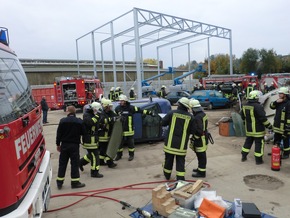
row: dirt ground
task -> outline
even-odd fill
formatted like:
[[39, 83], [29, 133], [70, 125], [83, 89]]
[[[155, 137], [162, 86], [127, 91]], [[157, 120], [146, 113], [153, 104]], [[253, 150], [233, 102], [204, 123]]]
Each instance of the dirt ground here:
[[[70, 188], [70, 164], [67, 168], [66, 179], [62, 190], [58, 190], [55, 182], [57, 174], [58, 162], [58, 153], [55, 146], [55, 138], [56, 130], [59, 120], [66, 115], [63, 111], [49, 111], [48, 116], [49, 124], [44, 125], [44, 133], [48, 150], [51, 150], [51, 162], [53, 170], [52, 189], [52, 196], [49, 208], [52, 212], [44, 213], [43, 218], [64, 217], [78, 218], [82, 216], [91, 217], [113, 218], [128, 217], [130, 213], [134, 212], [134, 208], [122, 210], [122, 205], [113, 200], [117, 199], [127, 202], [135, 207], [142, 207], [151, 203], [151, 189], [161, 183], [165, 183], [165, 179], [162, 172], [162, 164], [164, 157], [162, 148], [164, 142], [158, 142], [151, 144], [145, 143], [136, 145], [135, 159], [131, 162], [127, 161], [128, 155], [127, 149], [124, 149], [124, 158], [117, 162], [118, 166], [114, 169], [110, 169], [103, 165], [99, 171], [105, 176], [102, 178], [90, 178], [90, 167], [86, 167], [84, 172], [81, 172], [81, 181], [85, 183], [87, 187], [76, 190]], [[216, 190], [217, 194], [226, 200], [231, 201], [235, 198], [239, 198], [244, 202], [254, 202], [261, 211], [275, 217], [288, 217], [290, 209], [289, 203], [290, 167], [290, 160], [283, 160], [282, 166], [280, 171], [272, 171], [270, 167], [270, 156], [266, 156], [271, 149], [271, 144], [266, 144], [265, 149], [264, 164], [257, 166], [254, 159], [253, 147], [246, 162], [241, 162], [241, 148], [245, 139], [244, 137], [225, 137], [219, 135], [219, 127], [215, 125], [220, 118], [230, 116], [231, 109], [219, 109], [217, 110], [206, 111], [209, 118], [209, 130], [213, 136], [215, 142], [214, 145], [209, 145], [207, 153], [208, 155], [207, 176], [203, 181], [209, 184], [211, 190]], [[189, 150], [186, 159], [186, 180], [194, 180], [191, 176], [193, 169], [197, 167], [197, 160], [193, 151]], [[76, 204], [74, 203], [83, 197], [76, 195], [97, 195], [100, 197], [89, 197]], [[75, 204], [70, 207], [65, 207], [70, 204]], [[85, 153], [81, 148], [81, 155]], [[175, 174], [175, 170], [172, 175], [172, 180]]]

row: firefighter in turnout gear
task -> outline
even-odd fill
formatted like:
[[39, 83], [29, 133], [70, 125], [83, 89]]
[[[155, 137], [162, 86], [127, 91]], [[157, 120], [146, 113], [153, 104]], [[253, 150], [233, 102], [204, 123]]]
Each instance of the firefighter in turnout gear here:
[[254, 154], [257, 165], [263, 164], [264, 146], [264, 142], [265, 128], [272, 130], [272, 126], [267, 119], [266, 114], [262, 105], [258, 101], [259, 95], [259, 91], [254, 90], [249, 93], [248, 100], [246, 104], [242, 106], [241, 117], [245, 121], [246, 139], [244, 144], [242, 148], [242, 157], [241, 161], [243, 162], [247, 160], [247, 156], [252, 146], [253, 142], [255, 142], [255, 152]]
[[85, 184], [80, 182], [79, 163], [79, 159], [80, 157], [79, 150], [81, 134], [82, 136], [85, 132], [82, 119], [76, 117], [76, 110], [74, 106], [68, 106], [68, 113], [67, 117], [61, 119], [59, 125], [57, 129], [56, 142], [57, 149], [60, 153], [59, 160], [58, 176], [56, 181], [58, 189], [61, 189], [65, 178], [65, 174], [67, 165], [70, 158], [71, 164], [71, 188], [81, 188], [85, 186]]
[[195, 125], [194, 133], [191, 139], [190, 147], [196, 154], [198, 161], [198, 165], [197, 169], [193, 169], [193, 172], [192, 177], [202, 177], [202, 178], [206, 177], [206, 173], [207, 157], [206, 152], [208, 144], [208, 133], [207, 129], [208, 125], [208, 118], [206, 114], [205, 114], [199, 101], [191, 98], [190, 103], [190, 107], [192, 108], [192, 112], [194, 116], [194, 127]]
[[118, 100], [120, 95], [124, 93], [123, 92], [120, 87], [116, 87], [115, 92], [115, 100], [117, 101]]
[[[290, 131], [290, 105], [289, 92], [288, 87], [281, 87], [278, 92], [279, 94], [279, 98], [276, 102], [277, 106], [276, 107], [276, 111], [274, 119], [274, 139], [274, 143], [280, 145], [281, 139], [283, 142], [283, 152], [282, 159], [286, 159], [289, 158], [290, 149], [289, 145]], [[272, 105], [272, 103], [274, 108], [275, 102], [271, 102], [270, 106], [273, 110]], [[278, 106], [280, 106], [280, 117], [278, 114]], [[276, 121], [276, 117], [277, 115], [277, 119]], [[279, 139], [280, 136], [280, 141]]]
[[133, 86], [130, 90], [129, 96], [130, 100], [135, 100], [136, 99], [136, 95], [134, 91], [134, 87]]
[[280, 146], [281, 142], [282, 139], [283, 141], [283, 154], [282, 158], [284, 159], [289, 158], [289, 149], [290, 151], [289, 144], [289, 140], [284, 136], [285, 118], [286, 112], [285, 107], [287, 103], [288, 101], [289, 103], [289, 95], [288, 97], [289, 92], [287, 87], [281, 87], [278, 92], [279, 96], [279, 98], [275, 101], [270, 103], [270, 108], [276, 111], [274, 119], [273, 129], [274, 133], [274, 144]]
[[185, 158], [187, 151], [187, 147], [190, 134], [194, 134], [193, 115], [187, 111], [190, 109], [189, 102], [189, 98], [182, 97], [178, 102], [178, 106], [176, 110], [170, 111], [162, 120], [162, 126], [169, 126], [167, 135], [165, 139], [165, 144], [163, 149], [165, 154], [165, 160], [163, 164], [163, 172], [166, 179], [170, 180], [171, 175], [174, 161], [176, 158], [176, 180], [185, 180]]
[[107, 156], [106, 153], [108, 145], [112, 131], [114, 123], [114, 121], [117, 115], [116, 114], [112, 109], [113, 103], [108, 99], [103, 98], [101, 102], [102, 106], [103, 109], [101, 114], [100, 115], [100, 120], [103, 122], [99, 124], [103, 126], [103, 128], [100, 128], [99, 135], [99, 140], [100, 156], [99, 154], [100, 160], [100, 165], [106, 165], [110, 168], [113, 168], [117, 166], [110, 157]]
[[86, 131], [83, 137], [83, 148], [87, 150], [87, 154], [82, 158], [80, 160], [80, 170], [83, 171], [83, 166], [89, 163], [91, 164], [91, 177], [98, 178], [104, 177], [103, 176], [103, 175], [99, 173], [100, 166], [99, 153], [99, 149], [98, 132], [100, 127], [99, 123], [103, 123], [100, 121], [101, 105], [101, 104], [97, 102], [93, 102], [91, 105], [84, 114], [83, 119]]
[[132, 105], [131, 106], [126, 95], [121, 94], [119, 98], [120, 103], [115, 109], [116, 114], [122, 117], [121, 118], [121, 119], [123, 127], [123, 138], [118, 150], [117, 155], [115, 159], [117, 161], [121, 159], [123, 154], [123, 147], [124, 143], [127, 143], [129, 154], [129, 156], [128, 161], [132, 161], [134, 158], [134, 153], [135, 149], [134, 142], [134, 131], [133, 114], [136, 113], [141, 113], [145, 115], [152, 115], [152, 112], [147, 110], [143, 110], [138, 107]]
[[112, 101], [115, 101], [115, 88], [113, 87], [112, 86], [108, 95], [108, 99]]
[[166, 90], [166, 86], [164, 85], [163, 84], [158, 94], [159, 97], [162, 98], [166, 98], [167, 94], [165, 88]]

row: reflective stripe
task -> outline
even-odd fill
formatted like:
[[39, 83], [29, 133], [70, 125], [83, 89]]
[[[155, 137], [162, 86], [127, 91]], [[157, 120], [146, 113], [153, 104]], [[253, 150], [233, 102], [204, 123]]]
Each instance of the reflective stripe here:
[[163, 171], [166, 173], [170, 174], [172, 171], [173, 170], [170, 170], [163, 168]]
[[250, 151], [251, 150], [243, 147], [242, 146], [242, 151], [246, 153], [249, 153]]
[[135, 148], [128, 148], [129, 153], [130, 152], [134, 152], [135, 150]]
[[206, 172], [206, 169], [202, 168], [199, 168], [198, 166], [198, 171], [202, 172]]
[[261, 152], [259, 153], [260, 152], [255, 152], [254, 155], [256, 157], [262, 157], [264, 154], [264, 138], [262, 138], [261, 143]]
[[80, 178], [71, 178], [71, 181], [74, 182], [80, 181]]
[[60, 181], [64, 181], [66, 179], [63, 177], [57, 177], [57, 180]]
[[185, 176], [185, 172], [182, 172], [176, 171], [176, 176]]

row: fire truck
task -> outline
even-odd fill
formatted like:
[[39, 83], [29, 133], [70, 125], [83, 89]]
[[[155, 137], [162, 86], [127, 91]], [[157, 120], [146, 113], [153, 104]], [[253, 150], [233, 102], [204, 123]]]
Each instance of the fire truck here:
[[272, 83], [275, 88], [278, 88], [282, 86], [286, 86], [289, 85], [290, 81], [290, 73], [275, 73], [273, 74], [263, 74], [260, 81], [260, 88], [263, 90], [265, 82], [269, 87]]
[[83, 108], [83, 106], [94, 101], [99, 101], [102, 97], [104, 93], [102, 85], [99, 79], [92, 76], [80, 75], [75, 76], [65, 77], [56, 77], [54, 84], [56, 100], [59, 108], [63, 108], [65, 112], [68, 105], [73, 105], [77, 108]]
[[27, 78], [18, 58], [9, 46], [8, 28], [0, 27], [0, 122], [0, 145], [1, 149], [0, 156], [0, 172], [1, 176], [0, 183], [0, 217], [7, 218], [14, 218], [41, 217], [43, 212], [47, 210], [50, 197], [50, 187], [52, 175], [50, 160], [50, 153], [46, 148], [41, 118], [41, 107], [35, 103], [32, 96], [30, 87]]
[[258, 88], [259, 81], [257, 76], [248, 75], [242, 74], [234, 74], [232, 75], [211, 75], [207, 77], [205, 77], [200, 80], [202, 80], [201, 82], [204, 88], [208, 89], [212, 88], [213, 85], [226, 84], [230, 84], [235, 83], [236, 85], [241, 84], [242, 88], [244, 89], [250, 84], [254, 84], [254, 82], [257, 86]]

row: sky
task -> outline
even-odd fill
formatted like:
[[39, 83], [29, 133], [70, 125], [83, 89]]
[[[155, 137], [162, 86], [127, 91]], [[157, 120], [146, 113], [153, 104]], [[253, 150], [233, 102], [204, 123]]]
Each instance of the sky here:
[[[274, 49], [278, 55], [290, 55], [290, 18], [289, 14], [290, 0], [178, 0], [109, 0], [105, 1], [97, 0], [11, 0], [0, 0], [6, 3], [1, 3], [0, 12], [0, 26], [9, 28], [10, 47], [15, 51], [19, 58], [46, 59], [77, 59], [76, 44], [76, 39], [129, 11], [135, 7], [148, 10], [231, 29], [232, 33], [232, 53], [239, 59], [248, 48], [261, 49]], [[190, 53], [187, 46], [180, 46], [174, 50], [174, 55], [170, 56], [170, 48], [161, 49], [159, 58], [164, 61], [166, 66], [185, 64], [189, 59], [201, 62], [208, 56], [207, 40], [194, 43], [190, 44]], [[210, 39], [210, 54], [229, 54], [229, 39]], [[88, 36], [79, 40], [79, 59], [93, 59], [91, 43], [92, 39]], [[155, 47], [144, 50], [143, 58], [150, 58], [157, 59], [156, 44]], [[116, 24], [115, 31], [133, 21], [132, 15]], [[104, 51], [104, 60], [112, 60], [112, 48], [108, 44]], [[135, 60], [134, 51], [129, 47], [125, 56], [127, 61]], [[116, 46], [116, 60], [122, 61], [121, 46]], [[100, 48], [96, 47], [96, 59], [100, 61]]]

